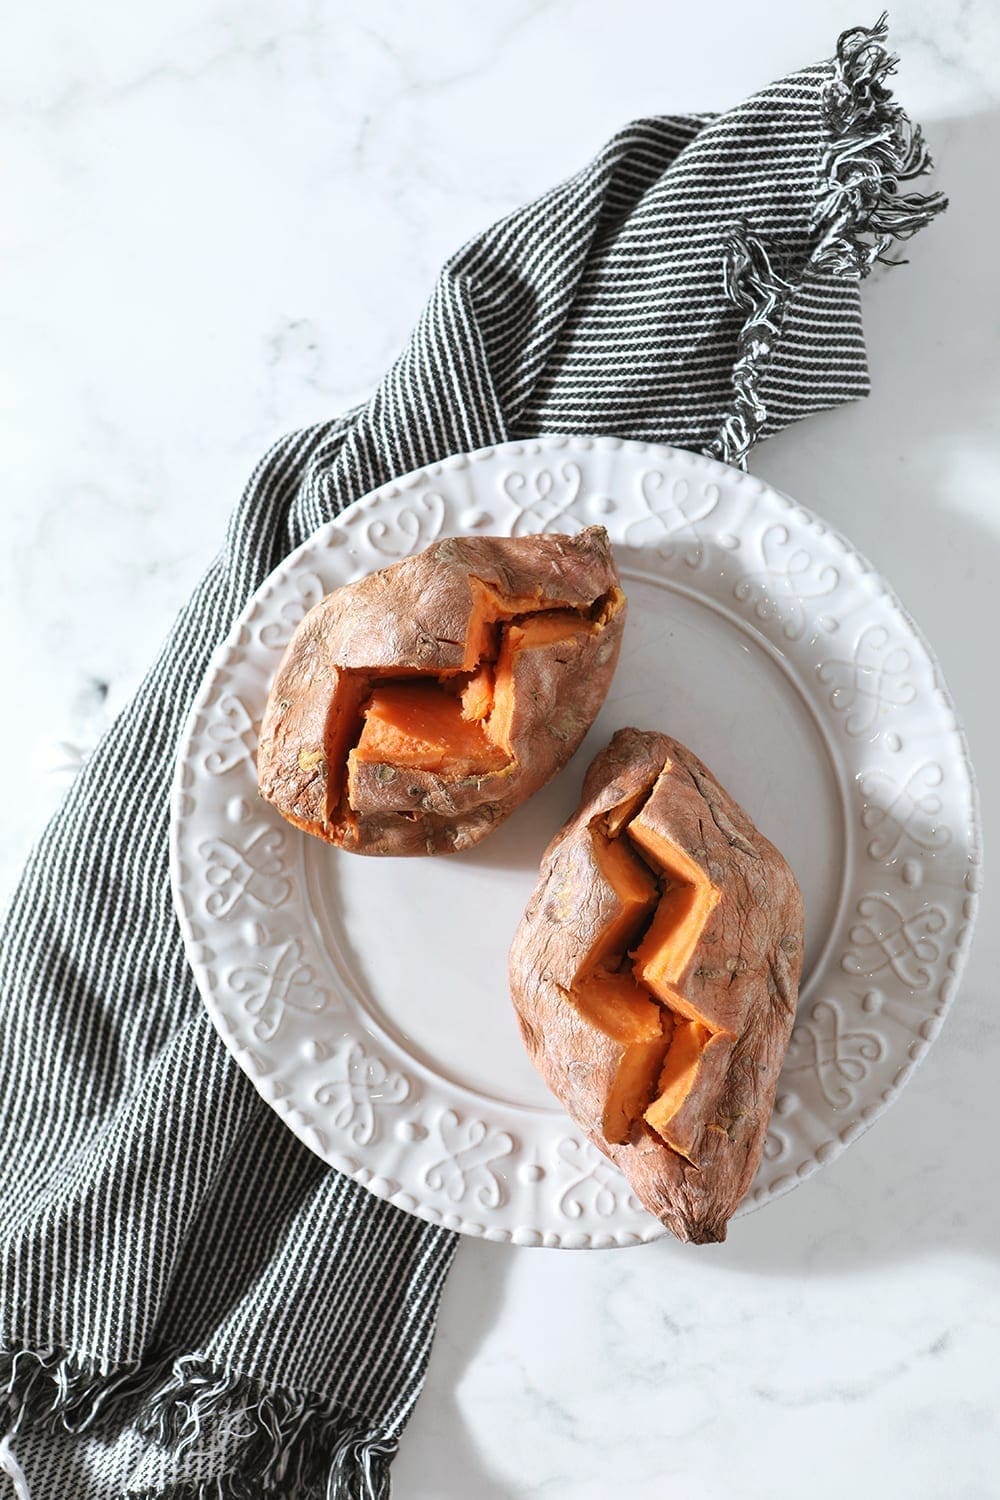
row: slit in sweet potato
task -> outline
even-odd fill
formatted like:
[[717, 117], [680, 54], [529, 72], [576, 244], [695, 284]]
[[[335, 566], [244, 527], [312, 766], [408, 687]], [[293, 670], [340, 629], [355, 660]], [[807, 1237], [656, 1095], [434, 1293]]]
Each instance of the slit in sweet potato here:
[[609, 1050], [617, 1053], [613, 1080], [605, 1101], [602, 1128], [607, 1139], [618, 1142], [627, 1141], [634, 1125], [648, 1103], [662, 1068], [671, 1033], [670, 1018], [628, 972], [597, 969], [581, 980], [567, 996], [568, 1000], [592, 1026], [597, 1027], [607, 1039]]
[[803, 916], [801, 893], [787, 862], [692, 752], [663, 733], [623, 728], [597, 756], [585, 776], [580, 805], [545, 851], [536, 885], [510, 947], [510, 990], [531, 1058], [575, 1124], [625, 1173], [639, 1201], [683, 1241], [720, 1241], [760, 1162], [783, 1058], [792, 1031], [802, 956]]
[[629, 947], [637, 941], [655, 910], [659, 894], [657, 882], [649, 867], [638, 857], [624, 840], [605, 838], [592, 830], [595, 863], [617, 898], [617, 908], [604, 914], [604, 923], [597, 931], [581, 967], [581, 973], [586, 974], [600, 967], [611, 968], [620, 966]]
[[603, 1130], [608, 1141], [624, 1144], [642, 1119], [670, 1147], [686, 1155], [693, 1143], [683, 1126], [684, 1106], [699, 1084], [710, 1043], [717, 1034], [723, 1045], [731, 1039], [715, 1030], [679, 988], [720, 894], [691, 857], [643, 820], [642, 811], [652, 789], [652, 784], [611, 811], [591, 832], [594, 862], [616, 897], [615, 906], [602, 912], [603, 922], [588, 950], [569, 998], [620, 1050], [605, 1107]]
[[344, 674], [332, 701], [327, 729], [328, 819], [343, 824], [360, 796], [364, 767], [372, 769], [383, 792], [401, 771], [427, 772], [448, 783], [502, 772], [513, 763], [512, 733], [517, 701], [516, 687], [521, 654], [564, 641], [569, 652], [576, 642], [599, 633], [621, 606], [624, 597], [616, 587], [587, 610], [558, 606], [543, 598], [513, 596], [505, 600], [478, 580], [472, 580], [475, 606], [468, 632], [463, 667], [449, 672], [393, 674], [359, 670]]
[[420, 855], [465, 850], [485, 837], [566, 763], [593, 722], [614, 671], [627, 612], [607, 532], [599, 526], [570, 535], [444, 537], [422, 551], [336, 589], [313, 606], [295, 628], [271, 685], [256, 750], [258, 790], [291, 824], [349, 852], [370, 855]]
[[673, 1150], [696, 1164], [696, 1151], [704, 1120], [704, 1099], [714, 1097], [732, 1052], [733, 1038], [726, 1032], [713, 1032], [699, 1022], [675, 1019], [672, 1036], [656, 1086], [655, 1095], [644, 1112], [645, 1123]]
[[584, 638], [596, 635], [604, 626], [603, 617], [596, 620], [579, 611], [560, 609], [540, 611], [533, 615], [522, 615], [499, 627], [500, 642], [495, 660], [493, 706], [484, 727], [493, 742], [509, 751], [511, 747], [513, 718], [516, 706], [516, 684], [519, 659], [524, 653], [564, 641], [569, 652]]
[[624, 1054], [605, 1102], [601, 1130], [608, 1141], [617, 1144], [625, 1144], [630, 1140], [637, 1120], [643, 1113], [664, 1064], [664, 1049], [667, 1044], [662, 1037], [633, 1044]]

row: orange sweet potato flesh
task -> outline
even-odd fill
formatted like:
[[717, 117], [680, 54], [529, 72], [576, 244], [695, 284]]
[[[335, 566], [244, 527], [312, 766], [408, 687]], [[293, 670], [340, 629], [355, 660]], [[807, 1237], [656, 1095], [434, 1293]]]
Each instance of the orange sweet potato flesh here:
[[362, 733], [351, 755], [358, 761], [468, 776], [498, 770], [507, 763], [508, 755], [486, 733], [480, 721], [464, 717], [462, 700], [435, 681], [419, 680], [376, 684], [366, 705]]
[[289, 822], [352, 853], [401, 855], [446, 852], [469, 847], [491, 831], [567, 762], [596, 716], [614, 673], [625, 619], [625, 600], [605, 529], [591, 526], [574, 536], [474, 537], [448, 539], [329, 595], [311, 610], [297, 628], [274, 678], [262, 724], [257, 756], [259, 790]]
[[510, 950], [510, 985], [524, 1040], [536, 1066], [578, 1125], [622, 1169], [643, 1204], [683, 1241], [719, 1241], [759, 1166], [779, 1074], [793, 1026], [803, 949], [802, 895], [787, 863], [690, 750], [660, 733], [622, 729], [588, 769], [580, 807], [544, 853], [538, 882]]

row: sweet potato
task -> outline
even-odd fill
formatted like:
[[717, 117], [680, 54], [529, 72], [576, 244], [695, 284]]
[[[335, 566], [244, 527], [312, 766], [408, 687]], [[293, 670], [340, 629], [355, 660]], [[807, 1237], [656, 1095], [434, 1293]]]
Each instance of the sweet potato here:
[[425, 854], [467, 848], [487, 834], [561, 768], [577, 748], [603, 702], [616, 665], [625, 616], [625, 601], [605, 529], [593, 526], [574, 536], [478, 537], [450, 538], [327, 596], [299, 624], [279, 666], [265, 710], [257, 755], [259, 789], [288, 821], [333, 844], [361, 854]]
[[576, 1123], [625, 1172], [641, 1202], [680, 1239], [701, 1242], [721, 1240], [759, 1165], [778, 1078], [792, 1029], [803, 953], [803, 914], [800, 890], [787, 863], [688, 749], [663, 734], [622, 729], [590, 765], [578, 810], [550, 845], [510, 953], [510, 986], [525, 1043], [535, 1064]]

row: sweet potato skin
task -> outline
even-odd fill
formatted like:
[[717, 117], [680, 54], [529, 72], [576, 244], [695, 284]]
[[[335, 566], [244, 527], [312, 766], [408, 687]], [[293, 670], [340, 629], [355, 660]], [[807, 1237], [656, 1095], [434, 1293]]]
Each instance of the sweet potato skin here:
[[[509, 964], [510, 987], [525, 1043], [536, 1066], [577, 1124], [625, 1172], [641, 1202], [681, 1240], [699, 1242], [724, 1240], [728, 1221], [748, 1189], [760, 1161], [778, 1079], [792, 1029], [803, 950], [802, 894], [787, 863], [693, 753], [666, 735], [625, 728], [589, 767], [579, 808], [545, 851], [536, 887], [514, 939]], [[617, 807], [649, 790], [640, 815], [684, 850], [721, 893], [676, 989], [720, 1031], [707, 1047], [698, 1080], [673, 1123], [688, 1157], [671, 1148], [640, 1118], [626, 1143], [608, 1142], [601, 1131], [603, 1105], [612, 1081], [615, 1055], [607, 1040], [567, 998], [610, 902], [594, 858], [594, 833]]]
[[[257, 755], [259, 791], [288, 821], [323, 839], [357, 853], [399, 855], [446, 852], [473, 846], [556, 773], [575, 751], [600, 708], [614, 672], [626, 616], [608, 536], [602, 527], [591, 527], [573, 536], [447, 538], [418, 554], [335, 591], [315, 606], [298, 626], [278, 668], [263, 717]], [[330, 706], [343, 700], [349, 712], [352, 687], [366, 671], [385, 676], [431, 675], [472, 669], [465, 642], [483, 586], [499, 595], [531, 602], [533, 607], [585, 610], [609, 594], [616, 606], [600, 632], [533, 648], [516, 658], [515, 709], [510, 733], [511, 763], [496, 772], [453, 780], [425, 770], [397, 770], [358, 764], [353, 780], [351, 817], [338, 823], [331, 819], [332, 735]]]

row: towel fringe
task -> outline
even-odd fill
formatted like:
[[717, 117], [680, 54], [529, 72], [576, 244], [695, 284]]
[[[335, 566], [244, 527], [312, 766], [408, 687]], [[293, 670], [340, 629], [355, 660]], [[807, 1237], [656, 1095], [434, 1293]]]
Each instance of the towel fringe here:
[[793, 287], [778, 271], [762, 240], [749, 232], [744, 223], [728, 231], [723, 260], [724, 289], [728, 299], [747, 314], [737, 340], [737, 357], [732, 371], [733, 405], [708, 453], [722, 461], [746, 469], [748, 453], [759, 437], [768, 413], [760, 392], [761, 377], [781, 331], [781, 322]]
[[354, 1413], [316, 1396], [283, 1388], [266, 1391], [252, 1377], [221, 1371], [204, 1357], [171, 1353], [153, 1362], [109, 1369], [98, 1361], [56, 1351], [0, 1350], [0, 1411], [13, 1438], [25, 1423], [35, 1431], [78, 1434], [108, 1430], [120, 1419], [178, 1460], [206, 1434], [224, 1432], [235, 1448], [235, 1468], [212, 1481], [181, 1481], [147, 1490], [128, 1490], [130, 1500], [255, 1500], [292, 1494], [316, 1500], [389, 1500], [389, 1467], [397, 1448], [396, 1439], [382, 1429], [366, 1426]]
[[[893, 244], [908, 239], [948, 206], [944, 194], [899, 193], [899, 184], [921, 176], [933, 165], [919, 126], [912, 124], [884, 81], [896, 71], [898, 59], [887, 50], [888, 20], [884, 11], [874, 26], [848, 29], [838, 38], [833, 76], [823, 96], [830, 142], [821, 168], [823, 188], [812, 215], [816, 241], [808, 266], [848, 279], [864, 279], [876, 263], [906, 263], [887, 254]], [[761, 436], [768, 414], [761, 390], [766, 367], [780, 337], [781, 325], [793, 289], [775, 267], [776, 252], [741, 224], [730, 229], [723, 255], [723, 283], [728, 300], [747, 314], [737, 340], [731, 409], [706, 453], [745, 470], [749, 452]]]
[[887, 50], [888, 18], [884, 11], [872, 28], [856, 27], [843, 32], [838, 40], [833, 75], [824, 97], [830, 143], [823, 166], [825, 192], [817, 202], [814, 222], [820, 238], [812, 263], [840, 276], [864, 278], [876, 263], [903, 263], [886, 253], [894, 243], [910, 238], [948, 205], [943, 193], [899, 193], [898, 184], [922, 176], [933, 164], [919, 127], [912, 124], [885, 82], [897, 69], [898, 58]]

